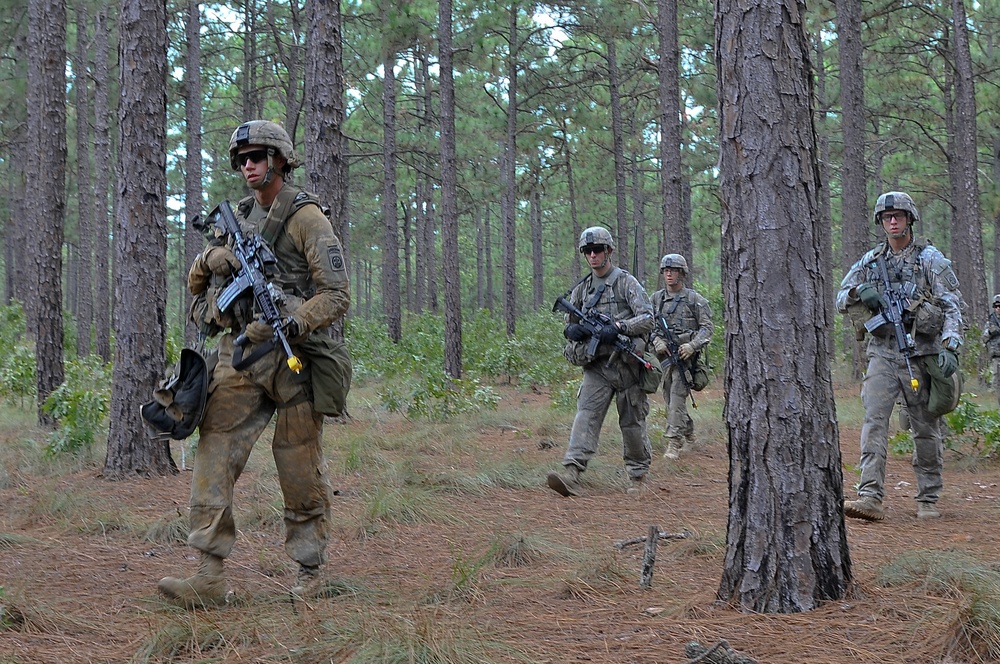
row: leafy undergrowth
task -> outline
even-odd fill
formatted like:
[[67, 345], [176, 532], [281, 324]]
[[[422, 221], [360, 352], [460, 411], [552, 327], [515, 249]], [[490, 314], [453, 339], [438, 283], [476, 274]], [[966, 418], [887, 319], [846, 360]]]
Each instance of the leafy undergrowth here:
[[[662, 459], [662, 405], [657, 395], [650, 421], [656, 457], [645, 494], [628, 497], [612, 408], [598, 456], [585, 476], [587, 496], [565, 500], [545, 487], [545, 473], [559, 466], [573, 412], [552, 407], [548, 391], [520, 391], [498, 384], [498, 408], [441, 421], [410, 420], [379, 405], [378, 388], [361, 386], [351, 397], [352, 422], [325, 427], [329, 473], [335, 494], [324, 597], [302, 604], [287, 600], [296, 569], [283, 552], [280, 496], [265, 433], [236, 489], [237, 546], [226, 566], [234, 596], [227, 608], [190, 612], [163, 603], [154, 590], [159, 577], [195, 570], [195, 555], [184, 544], [190, 471], [166, 478], [111, 483], [100, 478], [100, 449], [71, 463], [44, 458], [44, 436], [31, 429], [32, 418], [0, 411], [0, 663], [145, 662], [599, 662], [685, 662], [684, 648], [691, 640], [709, 646], [722, 640], [761, 663], [987, 662], [997, 658], [1000, 536], [991, 526], [1000, 514], [1000, 470], [986, 463], [960, 467], [948, 450], [941, 519], [926, 525], [915, 520], [914, 478], [907, 456], [889, 459], [887, 519], [879, 524], [848, 522], [855, 585], [850, 596], [803, 615], [749, 615], [714, 603], [723, 564], [728, 486], [721, 393], [711, 388], [698, 396], [699, 446], [673, 463]], [[639, 588], [643, 545], [616, 547], [620, 541], [644, 535], [651, 526], [687, 537], [660, 540], [651, 589]], [[858, 428], [849, 415], [840, 421], [847, 496], [857, 480]], [[174, 443], [174, 458], [190, 468], [192, 445]], [[857, 399], [854, 388], [837, 396], [845, 404]]]

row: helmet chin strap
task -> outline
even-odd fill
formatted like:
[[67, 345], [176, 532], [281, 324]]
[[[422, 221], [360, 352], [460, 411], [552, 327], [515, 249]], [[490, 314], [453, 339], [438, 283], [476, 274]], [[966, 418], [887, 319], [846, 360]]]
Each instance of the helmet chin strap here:
[[604, 253], [604, 259], [602, 263], [596, 269], [603, 269], [608, 263], [611, 254], [613, 250], [607, 248]]

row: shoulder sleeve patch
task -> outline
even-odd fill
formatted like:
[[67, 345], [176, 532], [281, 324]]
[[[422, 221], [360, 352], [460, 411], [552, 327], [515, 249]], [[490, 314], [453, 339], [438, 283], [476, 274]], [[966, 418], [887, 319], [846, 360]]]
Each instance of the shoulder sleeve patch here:
[[340, 246], [336, 245], [330, 245], [328, 248], [328, 255], [331, 266], [334, 271], [345, 271], [345, 266]]

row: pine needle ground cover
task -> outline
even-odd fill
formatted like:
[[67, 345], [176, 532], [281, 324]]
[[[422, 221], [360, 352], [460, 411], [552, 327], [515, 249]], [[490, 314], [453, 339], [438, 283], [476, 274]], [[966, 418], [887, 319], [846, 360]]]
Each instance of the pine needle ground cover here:
[[[721, 418], [722, 395], [716, 384], [699, 395], [697, 448], [673, 462], [662, 459], [662, 404], [656, 395], [650, 421], [655, 457], [647, 488], [639, 497], [627, 496], [614, 408], [606, 421], [599, 455], [585, 476], [586, 497], [565, 499], [546, 488], [545, 476], [562, 458], [573, 412], [554, 406], [551, 391], [496, 385], [497, 407], [442, 420], [412, 418], [383, 408], [374, 383], [351, 393], [351, 421], [326, 425], [325, 438], [333, 496], [332, 535], [323, 596], [303, 604], [288, 601], [296, 570], [282, 550], [281, 501], [265, 432], [236, 488], [238, 542], [227, 567], [234, 598], [225, 608], [188, 612], [163, 603], [154, 590], [160, 577], [195, 569], [195, 553], [184, 545], [190, 471], [166, 478], [111, 483], [100, 478], [100, 449], [70, 461], [45, 457], [45, 436], [7, 405], [0, 420], [0, 661], [4, 664], [99, 662], [597, 662], [683, 663], [689, 642], [710, 646], [724, 639], [733, 649], [762, 663], [989, 662], [1000, 656], [1000, 533], [992, 526], [1000, 515], [1000, 469], [988, 460], [962, 464], [961, 450], [947, 449], [943, 517], [928, 524], [915, 519], [914, 483], [908, 455], [892, 455], [887, 472], [887, 520], [876, 524], [848, 521], [855, 585], [850, 596], [803, 615], [748, 615], [714, 603], [725, 552], [728, 462]], [[860, 430], [854, 408], [840, 414], [846, 495], [853, 496]], [[687, 537], [660, 541], [649, 590], [640, 588], [643, 546], [615, 546], [626, 539], [645, 536], [651, 526]], [[174, 459], [189, 468], [197, 445], [174, 443]], [[854, 386], [838, 389], [838, 403], [848, 407], [859, 398]]]

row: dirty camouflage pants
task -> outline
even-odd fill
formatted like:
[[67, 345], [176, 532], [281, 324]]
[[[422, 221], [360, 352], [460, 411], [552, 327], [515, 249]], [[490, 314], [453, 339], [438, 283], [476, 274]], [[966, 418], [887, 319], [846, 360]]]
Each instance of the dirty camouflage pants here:
[[675, 366], [669, 364], [664, 374], [661, 388], [666, 410], [666, 438], [675, 440], [678, 446], [682, 446], [683, 441], [693, 435], [694, 431], [693, 422], [687, 410], [687, 402], [690, 393], [680, 376]]
[[865, 414], [861, 437], [861, 478], [858, 490], [859, 496], [871, 496], [884, 501], [889, 418], [898, 398], [904, 399], [914, 442], [912, 463], [917, 483], [917, 502], [937, 502], [942, 487], [943, 447], [940, 418], [931, 416], [926, 409], [929, 396], [930, 378], [925, 369], [922, 359], [914, 358], [912, 365], [914, 375], [919, 381], [919, 390], [913, 393], [905, 361], [893, 361], [875, 355], [870, 358], [861, 393]]
[[600, 360], [584, 367], [583, 380], [578, 396], [577, 411], [571, 430], [568, 448], [563, 461], [564, 465], [575, 465], [583, 471], [597, 452], [601, 428], [613, 398], [617, 404], [619, 423], [623, 441], [623, 458], [628, 475], [633, 478], [644, 476], [648, 471], [651, 459], [651, 447], [647, 436], [646, 420], [649, 410], [648, 396], [641, 389], [631, 370], [621, 362], [616, 361], [609, 367], [604, 367], [604, 360]]
[[212, 378], [212, 385], [196, 451], [191, 492], [189, 546], [225, 558], [232, 552], [236, 536], [233, 508], [234, 485], [244, 468], [254, 444], [277, 409], [277, 416], [272, 451], [284, 501], [285, 551], [292, 559], [304, 565], [314, 566], [325, 563], [330, 505], [321, 445], [323, 416], [314, 411], [309, 397], [307, 372], [298, 377], [288, 369], [282, 351], [272, 351], [241, 372], [232, 368], [233, 335], [226, 335], [220, 344], [220, 358]]

